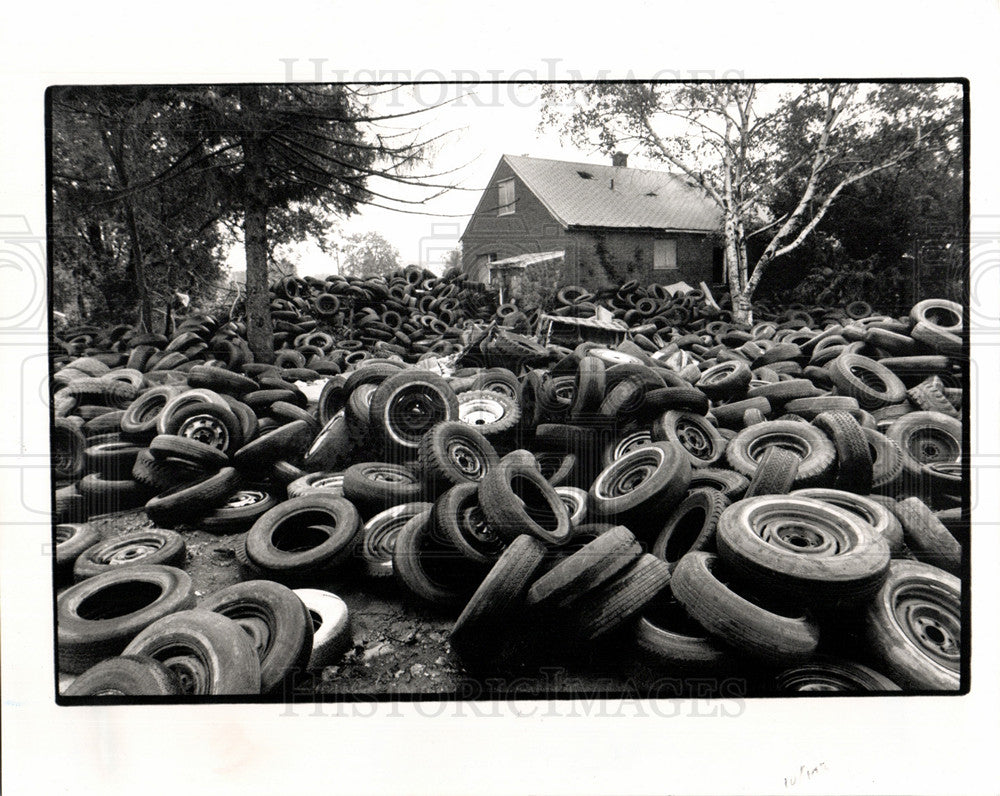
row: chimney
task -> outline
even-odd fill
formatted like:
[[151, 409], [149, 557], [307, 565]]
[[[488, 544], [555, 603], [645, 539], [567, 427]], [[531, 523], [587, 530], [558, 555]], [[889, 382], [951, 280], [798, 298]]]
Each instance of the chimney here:
[[628, 154], [616, 150], [612, 157], [612, 165], [615, 167], [619, 167], [623, 168], [627, 167]]

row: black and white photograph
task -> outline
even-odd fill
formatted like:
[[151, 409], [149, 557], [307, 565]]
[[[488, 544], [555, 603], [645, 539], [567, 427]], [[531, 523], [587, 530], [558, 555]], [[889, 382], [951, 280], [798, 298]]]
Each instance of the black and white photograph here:
[[[352, 69], [310, 47], [281, 50], [262, 67], [152, 68], [61, 67], [32, 76], [29, 101], [30, 147], [6, 150], [4, 168], [31, 175], [0, 213], [0, 261], [12, 288], [0, 301], [5, 370], [15, 377], [4, 457], [4, 747], [79, 742], [53, 770], [4, 776], [12, 793], [35, 780], [79, 792], [177, 791], [183, 781], [154, 773], [171, 759], [208, 775], [197, 790], [276, 793], [310, 787], [302, 764], [349, 769], [332, 789], [349, 793], [996, 792], [988, 756], [997, 705], [997, 402], [992, 341], [1000, 339], [1000, 211], [981, 199], [997, 174], [977, 119], [994, 117], [997, 103], [980, 71], [877, 62], [719, 61], [703, 70], [636, 56], [619, 41], [613, 69], [527, 54], [518, 68], [431, 68], [418, 55]], [[537, 23], [508, 15], [492, 35]], [[609, 10], [606, 32], [626, 33]], [[449, 758], [456, 779], [436, 782]]]

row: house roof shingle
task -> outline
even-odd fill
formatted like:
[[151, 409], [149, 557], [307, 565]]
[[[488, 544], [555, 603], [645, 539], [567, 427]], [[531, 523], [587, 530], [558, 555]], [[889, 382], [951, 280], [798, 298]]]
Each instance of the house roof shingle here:
[[515, 173], [564, 226], [587, 226], [617, 228], [647, 228], [680, 231], [710, 232], [718, 230], [721, 225], [721, 214], [717, 206], [698, 188], [691, 185], [678, 175], [660, 171], [570, 162], [521, 156], [503, 155]]

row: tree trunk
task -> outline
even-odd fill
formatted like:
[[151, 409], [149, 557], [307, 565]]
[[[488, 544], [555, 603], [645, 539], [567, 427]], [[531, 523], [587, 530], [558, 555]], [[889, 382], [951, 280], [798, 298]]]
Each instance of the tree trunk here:
[[240, 93], [248, 119], [249, 131], [242, 140], [245, 185], [244, 222], [244, 241], [246, 258], [247, 322], [248, 342], [256, 362], [271, 363], [274, 358], [274, 343], [268, 290], [267, 245], [267, 209], [268, 203], [265, 152], [263, 141], [254, 127], [259, 107], [259, 96], [255, 87], [247, 86]]
[[128, 190], [130, 186], [130, 178], [123, 155], [123, 135], [120, 125], [116, 136], [118, 144], [117, 151], [111, 142], [113, 134], [112, 130], [102, 130], [102, 140], [113, 164], [121, 187], [126, 195], [125, 208], [130, 240], [130, 249], [129, 266], [127, 270], [135, 281], [139, 302], [140, 317], [139, 324], [144, 331], [152, 332], [152, 309], [146, 283], [144, 263], [137, 222], [136, 222], [132, 197]]
[[140, 327], [148, 332], [153, 332], [151, 303], [146, 284], [144, 264], [138, 229], [135, 219], [131, 199], [126, 202], [126, 212], [131, 240], [131, 251], [130, 262], [138, 293], [140, 312]]
[[725, 244], [725, 262], [732, 308], [732, 322], [739, 324], [752, 324], [752, 316], [744, 289], [747, 282], [745, 253], [741, 255], [741, 244], [738, 240], [738, 219], [732, 214], [726, 213], [724, 226]]

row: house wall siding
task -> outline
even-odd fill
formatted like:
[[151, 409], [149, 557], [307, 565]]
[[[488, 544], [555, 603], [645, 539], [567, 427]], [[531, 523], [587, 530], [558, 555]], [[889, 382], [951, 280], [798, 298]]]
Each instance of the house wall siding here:
[[[683, 233], [673, 234], [644, 231], [596, 230], [570, 230], [569, 236], [574, 240], [575, 261], [571, 263], [567, 260], [567, 279], [590, 289], [613, 287], [634, 279], [646, 284], [655, 282], [669, 283], [683, 280], [694, 286], [700, 281], [712, 282], [713, 244], [709, 236]], [[677, 242], [677, 269], [653, 271], [653, 258], [654, 240], [659, 237], [674, 238]]]
[[[463, 270], [473, 278], [485, 281], [485, 275], [475, 266], [482, 256], [495, 253], [497, 260], [526, 253], [567, 250], [568, 236], [563, 228], [536, 197], [513, 172], [505, 161], [501, 161], [461, 239]], [[513, 177], [515, 183], [515, 213], [498, 216], [499, 201], [497, 183]], [[567, 251], [567, 261], [574, 255]]]
[[[480, 264], [484, 255], [495, 254], [498, 260], [520, 254], [564, 250], [565, 254], [563, 271], [565, 284], [580, 284], [592, 290], [620, 285], [633, 279], [648, 284], [652, 282], [669, 283], [683, 280], [695, 287], [700, 280], [712, 282], [713, 244], [709, 236], [683, 233], [671, 234], [652, 231], [565, 229], [515, 174], [507, 163], [501, 160], [461, 238], [463, 270], [473, 279], [486, 282], [486, 269]], [[677, 239], [677, 269], [653, 272], [653, 241], [658, 237], [671, 237]], [[515, 183], [515, 210], [514, 214], [498, 215], [499, 198], [497, 183], [512, 178]]]

